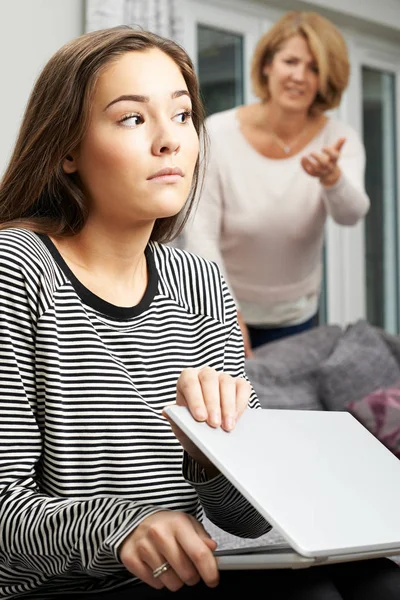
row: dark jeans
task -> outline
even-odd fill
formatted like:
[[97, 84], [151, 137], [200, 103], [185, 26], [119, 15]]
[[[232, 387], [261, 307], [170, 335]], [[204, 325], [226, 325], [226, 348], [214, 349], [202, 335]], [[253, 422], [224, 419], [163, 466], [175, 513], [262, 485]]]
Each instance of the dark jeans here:
[[316, 316], [315, 316], [305, 322], [296, 325], [283, 327], [266, 327], [250, 325], [247, 325], [251, 343], [253, 349], [264, 344], [275, 341], [282, 338], [297, 334], [310, 329], [316, 326], [318, 321]]
[[260, 597], [266, 600], [400, 600], [400, 567], [388, 559], [371, 559], [371, 560], [339, 564], [335, 565], [291, 570], [220, 571], [220, 584], [215, 588], [209, 588], [200, 583], [193, 587], [184, 586], [177, 593], [166, 590], [156, 590], [143, 584], [120, 591], [92, 594], [79, 594], [72, 596], [56, 596], [53, 600], [145, 600], [153, 600], [177, 597], [193, 600], [228, 597], [252, 598]]

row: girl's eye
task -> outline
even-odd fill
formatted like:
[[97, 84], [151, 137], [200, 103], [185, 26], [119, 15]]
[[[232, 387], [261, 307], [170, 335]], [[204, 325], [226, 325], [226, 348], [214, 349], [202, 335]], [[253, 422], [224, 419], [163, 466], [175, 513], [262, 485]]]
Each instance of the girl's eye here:
[[138, 114], [127, 114], [120, 119], [119, 123], [127, 127], [135, 127], [143, 123], [144, 119]]
[[296, 64], [294, 63], [297, 62], [293, 59], [287, 59], [285, 62], [290, 65]]
[[184, 111], [178, 114], [174, 117], [174, 120], [176, 120], [180, 123], [185, 123], [190, 120], [192, 116], [192, 112], [188, 110], [186, 111]]

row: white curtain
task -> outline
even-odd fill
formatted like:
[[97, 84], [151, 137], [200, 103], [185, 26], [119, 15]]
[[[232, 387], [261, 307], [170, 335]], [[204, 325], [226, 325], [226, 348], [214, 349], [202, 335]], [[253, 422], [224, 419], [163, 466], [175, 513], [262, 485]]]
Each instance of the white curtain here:
[[91, 31], [123, 24], [140, 27], [176, 41], [182, 44], [183, 40], [183, 4], [185, 0], [86, 0], [86, 16], [85, 31]]

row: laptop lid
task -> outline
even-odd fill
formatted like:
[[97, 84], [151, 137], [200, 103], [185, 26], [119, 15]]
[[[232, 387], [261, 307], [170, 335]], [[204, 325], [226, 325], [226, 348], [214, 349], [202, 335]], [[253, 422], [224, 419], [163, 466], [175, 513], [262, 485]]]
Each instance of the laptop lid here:
[[174, 405], [166, 409], [168, 415], [276, 529], [296, 552], [305, 557], [332, 557], [350, 554], [400, 550], [400, 461], [348, 412], [265, 409], [247, 409], [239, 420], [234, 430], [228, 433], [220, 428], [216, 429], [194, 420], [187, 408]]

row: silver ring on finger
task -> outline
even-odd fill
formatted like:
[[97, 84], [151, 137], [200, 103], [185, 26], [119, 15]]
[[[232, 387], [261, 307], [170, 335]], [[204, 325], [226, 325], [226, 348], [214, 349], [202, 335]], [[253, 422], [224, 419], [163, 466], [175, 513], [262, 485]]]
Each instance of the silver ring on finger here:
[[152, 571], [154, 572], [152, 573], [154, 578], [158, 578], [159, 577], [164, 573], [171, 567], [169, 563], [166, 561], [161, 565]]

